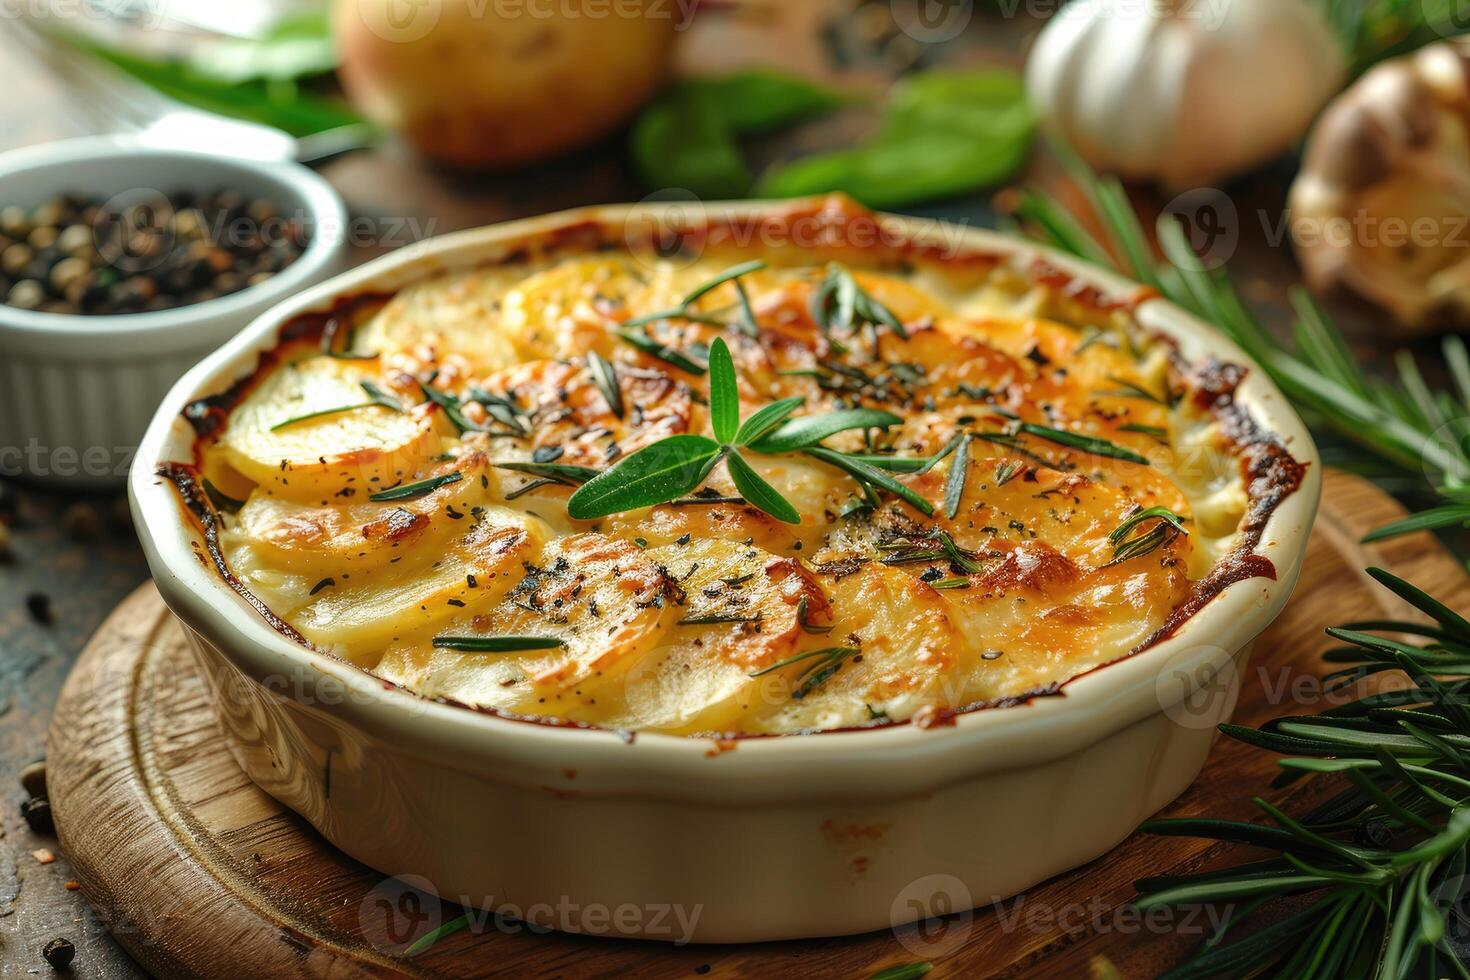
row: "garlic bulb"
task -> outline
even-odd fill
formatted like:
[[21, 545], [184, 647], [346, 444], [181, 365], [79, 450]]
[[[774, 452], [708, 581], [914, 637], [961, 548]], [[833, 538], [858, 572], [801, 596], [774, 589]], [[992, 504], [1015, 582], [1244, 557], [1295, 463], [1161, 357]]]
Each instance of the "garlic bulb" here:
[[1449, 40], [1376, 66], [1333, 102], [1314, 129], [1289, 199], [1290, 227], [1308, 286], [1317, 294], [1350, 291], [1381, 307], [1411, 333], [1470, 325], [1470, 42]]
[[1345, 65], [1342, 47], [1313, 0], [1073, 0], [1044, 27], [1030, 55], [1027, 70], [1028, 93], [1039, 115], [1096, 168], [1135, 179], [1157, 179], [1174, 186], [1192, 186], [1233, 177], [1286, 151], [1343, 81]]

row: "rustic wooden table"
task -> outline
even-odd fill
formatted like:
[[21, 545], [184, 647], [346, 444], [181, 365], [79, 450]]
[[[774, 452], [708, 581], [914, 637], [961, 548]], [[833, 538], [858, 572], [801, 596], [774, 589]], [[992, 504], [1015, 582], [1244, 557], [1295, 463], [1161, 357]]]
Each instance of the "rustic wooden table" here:
[[[77, 497], [0, 480], [0, 500], [16, 508], [10, 520], [14, 560], [0, 566], [0, 960], [0, 978], [47, 972], [38, 949], [53, 936], [66, 936], [78, 946], [73, 975], [85, 978], [123, 978], [143, 975], [73, 890], [66, 857], [58, 852], [54, 863], [40, 864], [34, 852], [57, 847], [53, 838], [32, 833], [18, 814], [23, 793], [15, 774], [44, 755], [44, 736], [58, 690], [82, 645], [114, 605], [148, 577], [120, 496]], [[517, 174], [471, 178], [437, 172], [400, 145], [390, 145], [336, 160], [323, 173], [341, 190], [355, 214], [377, 218], [379, 227], [400, 237], [396, 242], [575, 205], [637, 199], [643, 194], [628, 172], [619, 138], [567, 159]], [[1025, 42], [1039, 22], [977, 14], [967, 32], [934, 52], [899, 45], [884, 56], [864, 45], [866, 13], [851, 0], [768, 1], [717, 11], [681, 39], [681, 65], [710, 73], [758, 61], [819, 78], [877, 86], [892, 72], [893, 57], [1020, 66]], [[62, 85], [21, 54], [0, 19], [0, 149], [110, 128], [78, 111]], [[1272, 222], [1280, 210], [1285, 174], [1276, 171], [1229, 189], [1240, 216], [1240, 244], [1231, 265], [1248, 297], [1276, 325], [1285, 319], [1285, 287], [1297, 278], [1288, 246], [1271, 240]], [[924, 214], [994, 225], [989, 193], [922, 208]], [[864, 124], [859, 120], [839, 120], [810, 128], [758, 151], [769, 154], [791, 153], [794, 141], [818, 145]], [[1352, 309], [1337, 311], [1368, 357], [1373, 355], [1371, 319]], [[32, 596], [48, 597], [54, 621], [43, 625], [27, 608]], [[1056, 169], [1040, 154], [1030, 176], [1045, 182]], [[1163, 207], [1166, 198], [1140, 191], [1139, 201], [1146, 209]], [[91, 523], [92, 533], [80, 534], [76, 525]], [[833, 51], [833, 32], [846, 39]], [[382, 247], [360, 248], [361, 259]]]

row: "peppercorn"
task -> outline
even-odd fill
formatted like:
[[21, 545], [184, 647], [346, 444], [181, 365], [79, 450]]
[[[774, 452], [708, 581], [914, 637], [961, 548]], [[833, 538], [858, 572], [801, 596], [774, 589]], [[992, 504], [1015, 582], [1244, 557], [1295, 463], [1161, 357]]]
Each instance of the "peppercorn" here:
[[7, 297], [7, 304], [22, 309], [37, 309], [45, 300], [45, 291], [41, 283], [31, 279], [24, 279], [12, 286]]
[[69, 939], [58, 937], [47, 942], [42, 949], [42, 954], [47, 963], [55, 970], [67, 970], [75, 958], [75, 946]]
[[46, 765], [43, 760], [31, 763], [22, 769], [19, 778], [22, 786], [31, 797], [45, 797], [47, 792], [46, 771]]
[[33, 796], [22, 802], [20, 810], [21, 814], [32, 831], [37, 834], [48, 835], [54, 833], [54, 822], [51, 808], [48, 798], [40, 796]]
[[36, 592], [28, 594], [25, 599], [25, 605], [30, 615], [35, 622], [45, 625], [49, 625], [54, 621], [54, 617], [49, 597], [43, 593]]
[[8, 275], [17, 276], [29, 265], [35, 256], [35, 252], [29, 245], [18, 242], [11, 245], [0, 254], [0, 268]]
[[0, 210], [0, 299], [12, 306], [60, 314], [114, 314], [164, 310], [229, 294], [258, 284], [295, 262], [307, 245], [309, 237], [301, 220], [283, 218], [274, 202], [227, 189], [204, 195], [181, 191], [166, 199], [155, 198], [118, 209], [65, 194], [32, 209], [12, 206]]

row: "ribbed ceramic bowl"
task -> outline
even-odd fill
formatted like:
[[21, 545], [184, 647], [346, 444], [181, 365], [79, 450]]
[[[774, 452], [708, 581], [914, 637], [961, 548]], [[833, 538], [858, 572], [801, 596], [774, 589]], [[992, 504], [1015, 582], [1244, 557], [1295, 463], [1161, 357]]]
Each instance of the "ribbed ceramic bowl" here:
[[[524, 244], [575, 226], [625, 227], [648, 210], [597, 208], [456, 234], [406, 249], [326, 283], [273, 310], [189, 373], [169, 394], [149, 429], [130, 478], [134, 514], [158, 589], [184, 626], [215, 689], [224, 733], [251, 779], [306, 818], [340, 849], [388, 875], [412, 875], [442, 896], [575, 931], [685, 941], [732, 942], [846, 934], [889, 927], [997, 900], [1105, 853], [1197, 776], [1220, 721], [1229, 717], [1252, 641], [1282, 609], [1297, 578], [1319, 494], [1319, 461], [1302, 423], [1260, 370], [1249, 371], [1236, 399], [1307, 468], [1303, 484], [1276, 508], [1256, 551], [1274, 564], [1275, 578], [1250, 578], [1227, 587], [1166, 642], [1067, 683], [1062, 696], [959, 716], [953, 726], [907, 726], [724, 743], [651, 734], [635, 737], [512, 721], [414, 697], [334, 659], [309, 652], [275, 633], [205, 564], [173, 488], [154, 475], [160, 461], [189, 460], [192, 432], [178, 414], [189, 400], [221, 390], [250, 371], [284, 320], [363, 290], [392, 290], [440, 271], [499, 261]], [[888, 231], [920, 239], [940, 232], [963, 249], [998, 255], [1024, 269], [1040, 256], [1111, 296], [1135, 296], [1137, 287], [1005, 236], [899, 218], [882, 218]], [[1136, 312], [1143, 324], [1174, 338], [1185, 357], [1250, 362], [1216, 332], [1161, 300], [1148, 300]], [[764, 206], [738, 203], [726, 208], [746, 214]]]
[[163, 396], [182, 374], [269, 308], [346, 268], [348, 214], [339, 196], [323, 179], [301, 165], [236, 159], [217, 154], [145, 146], [123, 136], [82, 137], [0, 154], [0, 204], [34, 207], [66, 192], [106, 199], [166, 196], [180, 189], [200, 194], [229, 189], [272, 201], [281, 214], [303, 216], [312, 231], [311, 242], [295, 262], [263, 283], [226, 296], [170, 310], [123, 315], [85, 316], [30, 311], [0, 304], [0, 473], [79, 488], [114, 488], [123, 484], [134, 450]]

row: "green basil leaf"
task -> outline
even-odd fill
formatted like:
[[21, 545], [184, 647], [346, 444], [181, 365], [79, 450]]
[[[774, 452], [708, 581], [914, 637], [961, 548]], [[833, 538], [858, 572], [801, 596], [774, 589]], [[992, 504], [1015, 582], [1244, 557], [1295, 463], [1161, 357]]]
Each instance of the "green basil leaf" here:
[[843, 190], [869, 207], [901, 207], [936, 198], [951, 197], [1004, 182], [1014, 176], [1029, 157], [1034, 123], [1019, 75], [1001, 70], [969, 72], [934, 70], [911, 75], [893, 86], [882, 113], [876, 138], [859, 147], [800, 158], [767, 171], [758, 182], [753, 197], [788, 197]]
[[643, 508], [672, 500], [693, 490], [701, 483], [722, 451], [719, 444], [704, 436], [683, 434], [669, 437], [639, 450], [584, 484], [568, 499], [568, 514], [577, 520], [589, 520], [615, 513]]
[[642, 111], [631, 128], [630, 145], [634, 166], [642, 182], [651, 189], [680, 188], [704, 199], [742, 197], [750, 188], [753, 178], [737, 143], [740, 136], [762, 134], [835, 108], [845, 101], [842, 95], [800, 79], [768, 71], [750, 71], [722, 77], [690, 80], [671, 85]]
[[854, 409], [815, 415], [810, 415], [788, 420], [777, 429], [750, 446], [755, 451], [768, 454], [788, 452], [815, 445], [834, 434], [852, 429], [885, 428], [902, 422], [901, 417], [885, 411], [874, 409]]
[[801, 524], [801, 518], [794, 506], [789, 502], [753, 469], [749, 463], [737, 452], [732, 452], [726, 458], [727, 469], [737, 489], [747, 502], [780, 521], [790, 524]]
[[144, 56], [70, 32], [56, 31], [52, 36], [110, 64], [160, 93], [177, 101], [228, 117], [248, 120], [281, 129], [297, 137], [350, 127], [361, 131], [363, 146], [371, 141], [372, 129], [364, 119], [343, 102], [311, 94], [304, 85], [283, 96], [279, 84], [261, 79], [225, 82], [204, 77], [183, 62]]
[[740, 427], [734, 439], [735, 444], [743, 446], [756, 441], [787, 419], [794, 411], [804, 403], [804, 397], [794, 396], [765, 405], [748, 417]]
[[735, 437], [740, 423], [737, 379], [732, 359], [727, 346], [722, 338], [715, 338], [711, 344], [708, 358], [710, 412], [711, 426], [716, 440], [722, 444], [729, 444]]

